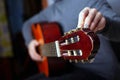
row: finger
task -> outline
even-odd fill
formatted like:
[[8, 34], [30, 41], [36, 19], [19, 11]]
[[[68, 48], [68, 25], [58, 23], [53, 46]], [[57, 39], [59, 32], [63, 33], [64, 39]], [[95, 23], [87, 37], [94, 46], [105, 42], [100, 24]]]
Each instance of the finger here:
[[40, 45], [38, 44], [40, 43], [35, 40], [31, 41], [31, 42], [28, 46], [28, 51], [30, 56], [32, 60], [38, 61], [42, 61], [42, 57], [38, 54], [36, 50], [36, 46]]
[[30, 49], [29, 52], [31, 59], [35, 61], [42, 61], [42, 57], [34, 50], [36, 49]]
[[90, 8], [89, 7], [85, 7], [80, 13], [78, 19], [78, 25], [77, 26], [78, 28], [83, 27], [84, 23], [84, 21], [89, 12]]
[[102, 18], [98, 24], [99, 25], [95, 28], [94, 32], [100, 31], [101, 30], [105, 27], [106, 21], [104, 17], [102, 17]]
[[[88, 28], [88, 26], [90, 26], [92, 21], [94, 18], [97, 12], [98, 11], [94, 8], [90, 10], [88, 15], [85, 20], [84, 24], [84, 28]], [[87, 26], [86, 27], [86, 25], [87, 25]]]
[[94, 30], [98, 24], [102, 17], [102, 14], [99, 12], [98, 11], [95, 17], [90, 26], [90, 28], [93, 32]]

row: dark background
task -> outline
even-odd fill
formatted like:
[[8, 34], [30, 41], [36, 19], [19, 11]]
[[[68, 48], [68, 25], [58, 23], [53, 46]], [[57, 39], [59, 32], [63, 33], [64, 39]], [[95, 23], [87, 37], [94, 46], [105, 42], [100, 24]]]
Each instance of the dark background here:
[[10, 35], [12, 46], [14, 56], [9, 58], [7, 57], [0, 58], [0, 80], [22, 80], [35, 74], [38, 73], [37, 67], [35, 62], [32, 61], [29, 57], [26, 47], [24, 43], [24, 40], [21, 32], [23, 23], [32, 16], [37, 13], [43, 9], [42, 4], [42, 0], [4, 0], [6, 11], [6, 13], [8, 21], [8, 28], [10, 32]]

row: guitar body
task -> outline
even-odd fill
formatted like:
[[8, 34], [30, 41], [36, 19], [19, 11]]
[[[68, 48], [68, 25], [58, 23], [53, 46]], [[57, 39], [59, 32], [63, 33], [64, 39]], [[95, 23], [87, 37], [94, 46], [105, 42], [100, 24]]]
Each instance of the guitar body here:
[[[44, 22], [46, 23], [41, 23], [33, 24], [32, 27], [32, 31], [34, 38], [40, 42], [40, 45], [43, 45], [47, 43], [52, 42], [60, 38], [61, 36], [61, 30], [59, 24], [55, 22], [49, 23], [48, 23]], [[50, 76], [57, 75], [63, 71], [66, 67], [65, 68], [66, 63], [67, 62], [63, 61], [63, 58], [51, 57], [53, 58], [49, 57], [45, 57], [43, 62], [37, 62], [38, 68], [40, 73], [44, 73], [47, 77]], [[41, 52], [40, 54], [42, 54]]]

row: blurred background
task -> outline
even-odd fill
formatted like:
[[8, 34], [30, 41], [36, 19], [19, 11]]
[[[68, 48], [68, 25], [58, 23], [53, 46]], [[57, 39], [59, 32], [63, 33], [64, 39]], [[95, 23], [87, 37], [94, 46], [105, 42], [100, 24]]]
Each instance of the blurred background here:
[[[23, 37], [21, 32], [22, 26], [24, 22], [25, 21], [35, 14], [39, 12], [43, 9], [47, 7], [49, 5], [47, 1], [48, 0], [0, 0], [0, 80], [22, 80], [27, 78], [33, 75], [38, 73], [38, 70], [35, 62], [32, 61], [29, 57], [27, 50], [25, 46]], [[115, 50], [116, 55], [118, 58], [119, 61], [120, 59], [120, 53], [119, 55], [120, 49], [120, 43], [111, 42], [111, 46], [112, 45], [114, 50]]]
[[21, 80], [31, 76], [32, 75], [38, 72], [37, 71], [36, 63], [33, 62], [29, 57], [26, 47], [24, 43], [24, 40], [21, 32], [22, 26], [25, 20], [29, 19], [32, 16], [40, 11], [47, 6], [46, 0], [0, 0], [0, 80]]

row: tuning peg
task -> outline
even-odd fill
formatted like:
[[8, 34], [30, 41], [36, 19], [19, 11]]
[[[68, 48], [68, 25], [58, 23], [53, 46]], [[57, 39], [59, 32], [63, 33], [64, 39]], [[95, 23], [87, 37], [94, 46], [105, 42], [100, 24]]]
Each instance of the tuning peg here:
[[73, 63], [78, 63], [78, 60], [77, 59], [73, 60], [70, 59], [69, 62], [71, 63], [75, 62]]
[[86, 60], [81, 60], [81, 63], [88, 63], [90, 61]]
[[65, 32], [64, 35], [70, 34], [69, 33], [69, 32]]
[[77, 26], [76, 30], [81, 30], [83, 28], [78, 28]]
[[78, 61], [79, 60], [75, 59], [75, 63], [78, 63]]
[[75, 32], [76, 30], [77, 29], [72, 29], [71, 32]]
[[84, 60], [80, 60], [81, 63], [85, 63]]
[[76, 31], [76, 29], [73, 29], [65, 33], [65, 35], [70, 34]]
[[90, 63], [94, 62], [95, 59], [93, 58], [91, 59], [87, 60], [89, 59], [84, 60], [80, 60], [81, 63]]
[[70, 58], [69, 62], [72, 63], [72, 60]]
[[93, 58], [89, 60], [89, 63], [93, 63], [95, 59], [96, 58]]
[[70, 34], [74, 32], [72, 30], [67, 33]]

